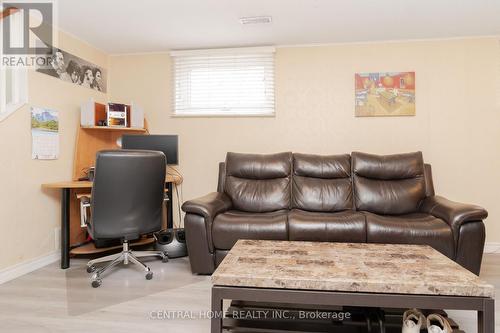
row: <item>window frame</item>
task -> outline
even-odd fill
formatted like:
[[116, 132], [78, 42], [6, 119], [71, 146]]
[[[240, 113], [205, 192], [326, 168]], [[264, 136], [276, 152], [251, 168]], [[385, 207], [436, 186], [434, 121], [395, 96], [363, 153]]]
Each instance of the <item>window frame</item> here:
[[496, 103], [497, 107], [499, 107], [500, 109], [500, 39], [498, 39], [497, 42], [497, 86]]
[[[275, 77], [275, 47], [248, 47], [245, 48], [204, 49], [196, 50], [174, 51], [170, 52], [172, 63], [172, 110], [170, 116], [174, 118], [218, 118], [265, 117], [276, 117]], [[177, 87], [175, 57], [190, 56], [209, 56], [216, 55], [225, 56], [238, 55], [241, 54], [270, 54], [272, 57], [272, 84], [273, 90], [272, 107], [272, 111], [268, 111], [267, 108], [259, 111], [258, 108], [247, 108], [250, 109], [256, 110], [256, 112], [247, 112], [229, 111], [224, 112], [218, 111], [211, 112], [208, 110], [197, 112], [178, 112], [176, 108], [176, 99]]]
[[[24, 106], [28, 101], [28, 78], [27, 69], [24, 67], [19, 67], [5, 68], [2, 61], [0, 63], [0, 122], [4, 120], [9, 116]], [[22, 16], [21, 12], [17, 12], [9, 15], [8, 19], [13, 19], [17, 21], [11, 25], [14, 29], [11, 36], [17, 38], [17, 43], [23, 43], [23, 27], [21, 23]], [[11, 86], [12, 101], [7, 104], [7, 83]], [[11, 83], [7, 82], [6, 70], [11, 70]], [[3, 55], [3, 50], [0, 49], [2, 52], [0, 54]], [[4, 45], [0, 45], [1, 49]]]

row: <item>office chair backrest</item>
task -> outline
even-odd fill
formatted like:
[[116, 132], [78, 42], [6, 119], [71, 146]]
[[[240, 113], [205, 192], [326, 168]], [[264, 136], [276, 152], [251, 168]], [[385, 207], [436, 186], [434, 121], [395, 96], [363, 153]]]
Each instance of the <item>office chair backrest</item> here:
[[95, 174], [92, 191], [92, 237], [96, 239], [119, 238], [126, 240], [138, 239], [141, 234], [153, 232], [161, 229], [162, 209], [164, 194], [166, 167], [166, 158], [162, 152], [141, 150], [109, 150], [97, 152]]

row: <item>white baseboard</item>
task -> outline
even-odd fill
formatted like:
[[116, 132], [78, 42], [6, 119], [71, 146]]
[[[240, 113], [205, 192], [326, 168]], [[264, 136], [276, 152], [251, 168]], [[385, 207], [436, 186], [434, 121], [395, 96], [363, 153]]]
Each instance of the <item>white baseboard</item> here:
[[10, 267], [5, 268], [0, 271], [0, 285], [6, 282], [26, 274], [43, 267], [56, 261], [60, 260], [60, 251], [55, 251], [46, 255], [23, 262]]
[[500, 253], [500, 243], [496, 242], [487, 242], [485, 245], [484, 249], [484, 253]]

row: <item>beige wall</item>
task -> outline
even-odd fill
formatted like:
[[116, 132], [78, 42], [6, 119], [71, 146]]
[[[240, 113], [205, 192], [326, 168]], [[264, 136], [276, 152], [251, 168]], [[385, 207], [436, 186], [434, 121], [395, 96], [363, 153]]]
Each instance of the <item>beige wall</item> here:
[[[500, 180], [500, 151], [497, 146], [500, 141], [500, 107], [495, 102], [495, 70], [497, 65], [498, 43], [496, 39], [478, 39], [401, 43], [278, 48], [276, 55], [276, 118], [172, 118], [171, 64], [168, 53], [109, 57], [98, 50], [68, 35], [60, 34], [59, 46], [65, 50], [109, 69], [109, 99], [116, 102], [136, 102], [144, 107], [152, 133], [180, 134], [180, 169], [186, 178], [183, 186], [184, 200], [208, 193], [216, 188], [217, 163], [223, 160], [227, 151], [262, 152], [290, 151], [330, 154], [358, 150], [377, 153], [389, 153], [422, 150], [426, 161], [432, 163], [437, 192], [455, 200], [481, 204], [491, 212], [487, 222], [487, 241], [500, 243], [500, 225], [494, 222], [500, 215], [500, 207], [496, 201]], [[53, 252], [56, 248], [54, 229], [59, 227], [60, 192], [40, 190], [40, 183], [69, 179], [71, 175], [76, 129], [79, 124], [79, 104], [91, 97], [106, 102], [108, 95], [73, 85], [39, 73], [29, 72], [29, 104], [0, 123], [0, 175], [2, 182], [0, 220], [0, 269]], [[355, 71], [416, 71], [417, 85], [417, 116], [392, 118], [354, 118], [354, 103], [353, 83]], [[30, 105], [59, 109], [60, 123], [60, 159], [53, 161], [35, 161], [31, 159]]]
[[[29, 89], [29, 104], [22, 108], [0, 123], [0, 206], [0, 269], [51, 253], [56, 250], [54, 229], [60, 227], [60, 193], [56, 191], [45, 191], [41, 189], [41, 183], [58, 181], [71, 179], [76, 130], [79, 125], [79, 105], [90, 98], [101, 101], [106, 101], [106, 95], [89, 89], [73, 85], [43, 74], [30, 71], [28, 75]], [[60, 155], [58, 160], [44, 161], [31, 160], [30, 106], [46, 107], [59, 111], [60, 131]], [[107, 68], [107, 55], [76, 39], [60, 32], [58, 42], [59, 47], [82, 58]]]
[[[223, 160], [227, 151], [268, 153], [288, 150], [298, 152], [329, 154], [350, 152], [356, 150], [383, 154], [422, 150], [426, 161], [433, 164], [436, 191], [454, 200], [481, 204], [489, 210], [490, 216], [487, 221], [487, 241], [500, 243], [500, 224], [494, 222], [500, 217], [500, 206], [496, 203], [500, 184], [500, 151], [498, 147], [500, 136], [500, 110], [495, 101], [496, 74], [498, 51], [498, 40], [490, 38], [398, 43], [352, 44], [331, 46], [278, 48], [276, 55], [276, 118], [171, 118], [172, 102], [171, 65], [168, 53], [110, 57], [110, 75], [111, 79], [110, 100], [127, 102], [134, 101], [144, 106], [152, 133], [180, 134], [180, 169], [184, 176], [184, 199], [189, 199], [216, 190], [217, 163]], [[416, 71], [417, 88], [416, 95], [417, 115], [413, 117], [379, 118], [354, 118], [354, 73], [367, 71]]]

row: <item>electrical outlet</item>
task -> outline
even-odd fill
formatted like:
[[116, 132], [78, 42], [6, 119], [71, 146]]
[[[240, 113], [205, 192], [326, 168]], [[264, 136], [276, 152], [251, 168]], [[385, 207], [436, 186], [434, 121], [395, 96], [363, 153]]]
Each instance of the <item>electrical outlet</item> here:
[[55, 249], [58, 250], [60, 249], [61, 243], [61, 229], [60, 227], [56, 227], [54, 230], [54, 241]]

